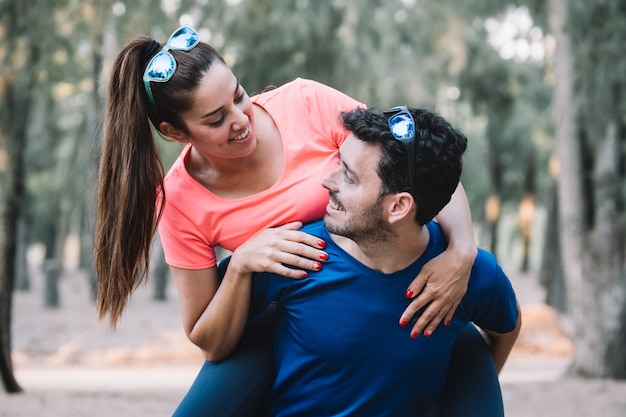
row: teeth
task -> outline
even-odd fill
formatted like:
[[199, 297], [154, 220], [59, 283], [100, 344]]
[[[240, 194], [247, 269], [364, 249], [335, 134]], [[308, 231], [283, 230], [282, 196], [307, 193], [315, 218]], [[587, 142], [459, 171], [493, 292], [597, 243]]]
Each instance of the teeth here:
[[241, 140], [247, 137], [249, 133], [249, 127], [245, 132], [233, 138], [232, 140], [236, 141]]
[[331, 200], [330, 201], [330, 205], [332, 209], [342, 211], [344, 210], [338, 204]]

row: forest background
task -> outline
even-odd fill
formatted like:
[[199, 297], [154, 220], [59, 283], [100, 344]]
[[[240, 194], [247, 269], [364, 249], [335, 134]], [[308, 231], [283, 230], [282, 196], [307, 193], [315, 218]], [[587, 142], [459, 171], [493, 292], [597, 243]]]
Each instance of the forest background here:
[[[12, 305], [14, 291], [33, 291], [27, 255], [39, 252], [44, 278], [41, 301], [49, 309], [64, 309], [58, 287], [69, 262], [85, 274], [93, 298], [96, 288], [91, 255], [94, 219], [94, 196], [108, 73], [112, 59], [127, 40], [146, 33], [163, 43], [176, 27], [188, 23], [221, 52], [250, 94], [303, 76], [329, 84], [366, 103], [381, 109], [404, 103], [436, 110], [465, 132], [470, 141], [462, 179], [470, 201], [478, 244], [523, 272], [534, 269], [546, 291], [546, 303], [556, 310], [575, 348], [569, 373], [585, 377], [626, 379], [626, 220], [625, 216], [626, 180], [626, 2], [622, 0], [433, 1], [415, 0], [227, 0], [102, 1], [98, 0], [0, 0], [0, 371], [6, 392], [20, 392], [11, 361]], [[160, 261], [149, 271], [155, 299], [167, 297], [168, 270]], [[164, 160], [171, 164], [180, 147], [160, 140]]]

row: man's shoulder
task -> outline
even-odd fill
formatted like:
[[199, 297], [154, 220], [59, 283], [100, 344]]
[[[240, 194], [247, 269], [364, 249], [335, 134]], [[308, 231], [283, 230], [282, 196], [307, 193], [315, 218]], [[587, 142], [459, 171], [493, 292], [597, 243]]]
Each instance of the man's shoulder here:
[[490, 252], [484, 249], [478, 248], [478, 252], [474, 262], [473, 271], [484, 273], [495, 273], [499, 267], [499, 265], [494, 255]]
[[502, 268], [497, 261], [494, 255], [490, 252], [479, 248], [474, 264], [472, 268], [468, 288], [468, 293], [475, 294], [492, 294], [506, 290], [508, 292], [511, 286], [509, 278], [504, 272]]
[[327, 232], [323, 220], [318, 220], [313, 222], [305, 224], [300, 230], [311, 235], [322, 238], [327, 235]]

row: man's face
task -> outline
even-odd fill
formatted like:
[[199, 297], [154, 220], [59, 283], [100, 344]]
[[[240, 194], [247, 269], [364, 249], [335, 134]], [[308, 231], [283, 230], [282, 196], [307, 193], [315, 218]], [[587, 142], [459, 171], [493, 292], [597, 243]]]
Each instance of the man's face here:
[[340, 163], [338, 167], [324, 177], [322, 184], [329, 192], [329, 201], [324, 218], [324, 222], [328, 230], [332, 233], [347, 237], [357, 242], [382, 238], [391, 233], [390, 227], [384, 216], [383, 203], [384, 197], [379, 197], [382, 183], [378, 173], [378, 164], [381, 156], [381, 152], [378, 146], [371, 145], [358, 139], [351, 134], [340, 148]]

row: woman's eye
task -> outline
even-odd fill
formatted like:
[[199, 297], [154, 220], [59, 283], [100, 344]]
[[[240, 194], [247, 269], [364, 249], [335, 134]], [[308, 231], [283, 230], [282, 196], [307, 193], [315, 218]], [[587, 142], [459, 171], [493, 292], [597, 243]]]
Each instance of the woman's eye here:
[[350, 176], [348, 172], [349, 171], [344, 171], [344, 180], [348, 183], [352, 184], [354, 182], [352, 178]]
[[210, 122], [209, 125], [209, 126], [213, 127], [217, 127], [221, 125], [223, 123], [224, 119], [223, 115], [220, 119], [214, 122]]
[[243, 100], [246, 94], [245, 91], [241, 91], [243, 92], [235, 98], [235, 103], [241, 103]]

